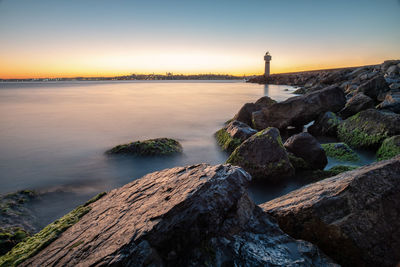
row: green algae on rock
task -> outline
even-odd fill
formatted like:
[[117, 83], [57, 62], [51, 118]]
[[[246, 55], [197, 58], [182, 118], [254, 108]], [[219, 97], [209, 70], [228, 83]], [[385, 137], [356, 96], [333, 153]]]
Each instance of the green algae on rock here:
[[393, 113], [380, 111], [373, 109], [369, 109], [360, 112], [341, 123], [338, 128], [338, 139], [353, 147], [360, 147], [373, 149], [377, 149], [386, 138], [400, 133], [400, 115]]
[[252, 175], [255, 180], [262, 180], [272, 182], [272, 183], [277, 182], [283, 177], [292, 176], [294, 173], [294, 169], [289, 160], [288, 154], [283, 146], [279, 131], [277, 128], [270, 127], [253, 135], [236, 148], [227, 160], [227, 163], [240, 166]]
[[232, 120], [221, 129], [215, 133], [215, 136], [218, 144], [222, 149], [226, 151], [231, 152], [237, 147], [244, 141], [257, 132], [257, 131], [246, 124], [242, 122], [236, 120]]
[[360, 160], [359, 156], [346, 144], [344, 143], [326, 143], [328, 144], [323, 144], [321, 145], [325, 151], [327, 156], [334, 158], [341, 161], [350, 161], [355, 162]]
[[215, 134], [216, 139], [218, 144], [223, 150], [228, 151], [232, 151], [241, 144], [241, 140], [240, 139], [231, 137], [229, 133], [223, 128], [223, 129], [218, 130]]
[[167, 138], [157, 138], [155, 139], [151, 139], [142, 141], [138, 141], [126, 144], [116, 146], [110, 150], [106, 151], [106, 154], [130, 154], [140, 156], [163, 156], [175, 154], [182, 153], [182, 148], [181, 144], [177, 141], [173, 139]]
[[342, 165], [338, 165], [326, 170], [305, 170], [300, 173], [302, 179], [306, 179], [306, 180], [314, 182], [320, 180], [334, 176], [335, 176], [341, 173], [354, 170], [355, 169], [359, 167], [353, 166]]
[[9, 251], [18, 243], [22, 241], [29, 236], [29, 233], [20, 227], [13, 227], [9, 228], [0, 228], [0, 256], [5, 254]]
[[398, 135], [385, 139], [383, 142], [381, 146], [378, 150], [376, 155], [378, 160], [386, 160], [392, 158], [397, 155], [400, 154], [400, 135]]
[[27, 259], [37, 254], [41, 250], [47, 246], [52, 242], [67, 229], [73, 225], [77, 222], [86, 214], [91, 210], [90, 204], [96, 201], [106, 194], [105, 192], [99, 194], [84, 204], [79, 206], [75, 209], [61, 218], [55, 221], [44, 228], [38, 233], [28, 238], [14, 246], [11, 251], [4, 255], [0, 257], [0, 266], [16, 266], [20, 264]]

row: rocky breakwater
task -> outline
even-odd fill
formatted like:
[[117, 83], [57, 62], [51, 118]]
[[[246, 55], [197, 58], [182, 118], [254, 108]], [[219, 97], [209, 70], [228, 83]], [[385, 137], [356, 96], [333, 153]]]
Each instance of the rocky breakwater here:
[[317, 245], [332, 258], [344, 266], [397, 266], [400, 260], [400, 206], [400, 155], [392, 159], [376, 163], [311, 184], [278, 198], [262, 204], [262, 208], [277, 219], [281, 228], [293, 237], [310, 241]]
[[22, 262], [21, 266], [182, 266], [324, 266], [332, 266], [336, 265], [311, 243], [294, 239], [283, 233], [271, 217], [254, 204], [247, 194], [247, 185], [252, 177], [242, 169], [229, 165], [211, 166], [204, 164], [169, 169], [149, 174], [118, 189], [113, 190], [93, 203], [88, 204], [88, 211], [72, 226], [31, 258]]

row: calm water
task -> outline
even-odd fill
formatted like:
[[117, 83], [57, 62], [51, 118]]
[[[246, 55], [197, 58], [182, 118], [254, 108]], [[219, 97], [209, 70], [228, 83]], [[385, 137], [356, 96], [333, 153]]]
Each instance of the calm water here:
[[[34, 189], [51, 193], [46, 195], [33, 208], [44, 219], [43, 224], [48, 223], [99, 192], [118, 187], [151, 172], [171, 167], [204, 162], [212, 164], [223, 163], [227, 157], [216, 145], [213, 133], [222, 127], [223, 123], [232, 117], [244, 103], [254, 101], [264, 95], [268, 95], [274, 99], [280, 101], [292, 96], [293, 88], [287, 86], [250, 84], [241, 82], [190, 82], [74, 82], [42, 83], [0, 83], [0, 193], [10, 192], [22, 189]], [[118, 144], [158, 137], [170, 137], [180, 141], [184, 149], [184, 155], [171, 158], [161, 158], [141, 159], [129, 157], [111, 157], [104, 155], [104, 151]]]

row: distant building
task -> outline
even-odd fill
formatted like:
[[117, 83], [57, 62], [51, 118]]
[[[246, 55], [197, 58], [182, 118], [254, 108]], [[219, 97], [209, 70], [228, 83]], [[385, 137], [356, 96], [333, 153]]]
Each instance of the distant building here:
[[265, 69], [264, 76], [266, 77], [270, 75], [270, 62], [272, 58], [269, 52], [267, 51], [264, 57], [265, 63]]

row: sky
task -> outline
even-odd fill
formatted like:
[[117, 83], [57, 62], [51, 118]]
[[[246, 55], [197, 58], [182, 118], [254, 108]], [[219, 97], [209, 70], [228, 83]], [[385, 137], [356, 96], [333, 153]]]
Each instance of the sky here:
[[400, 59], [400, 0], [337, 0], [333, 1], [311, 0], [234, 0], [170, 1], [95, 0], [0, 0], [0, 78], [22, 78], [124, 75], [134, 73], [162, 73], [170, 72], [183, 74], [210, 73], [241, 75], [263, 74], [264, 68], [263, 56], [267, 50], [272, 54], [271, 72], [276, 73], [316, 69], [377, 64], [389, 59]]

